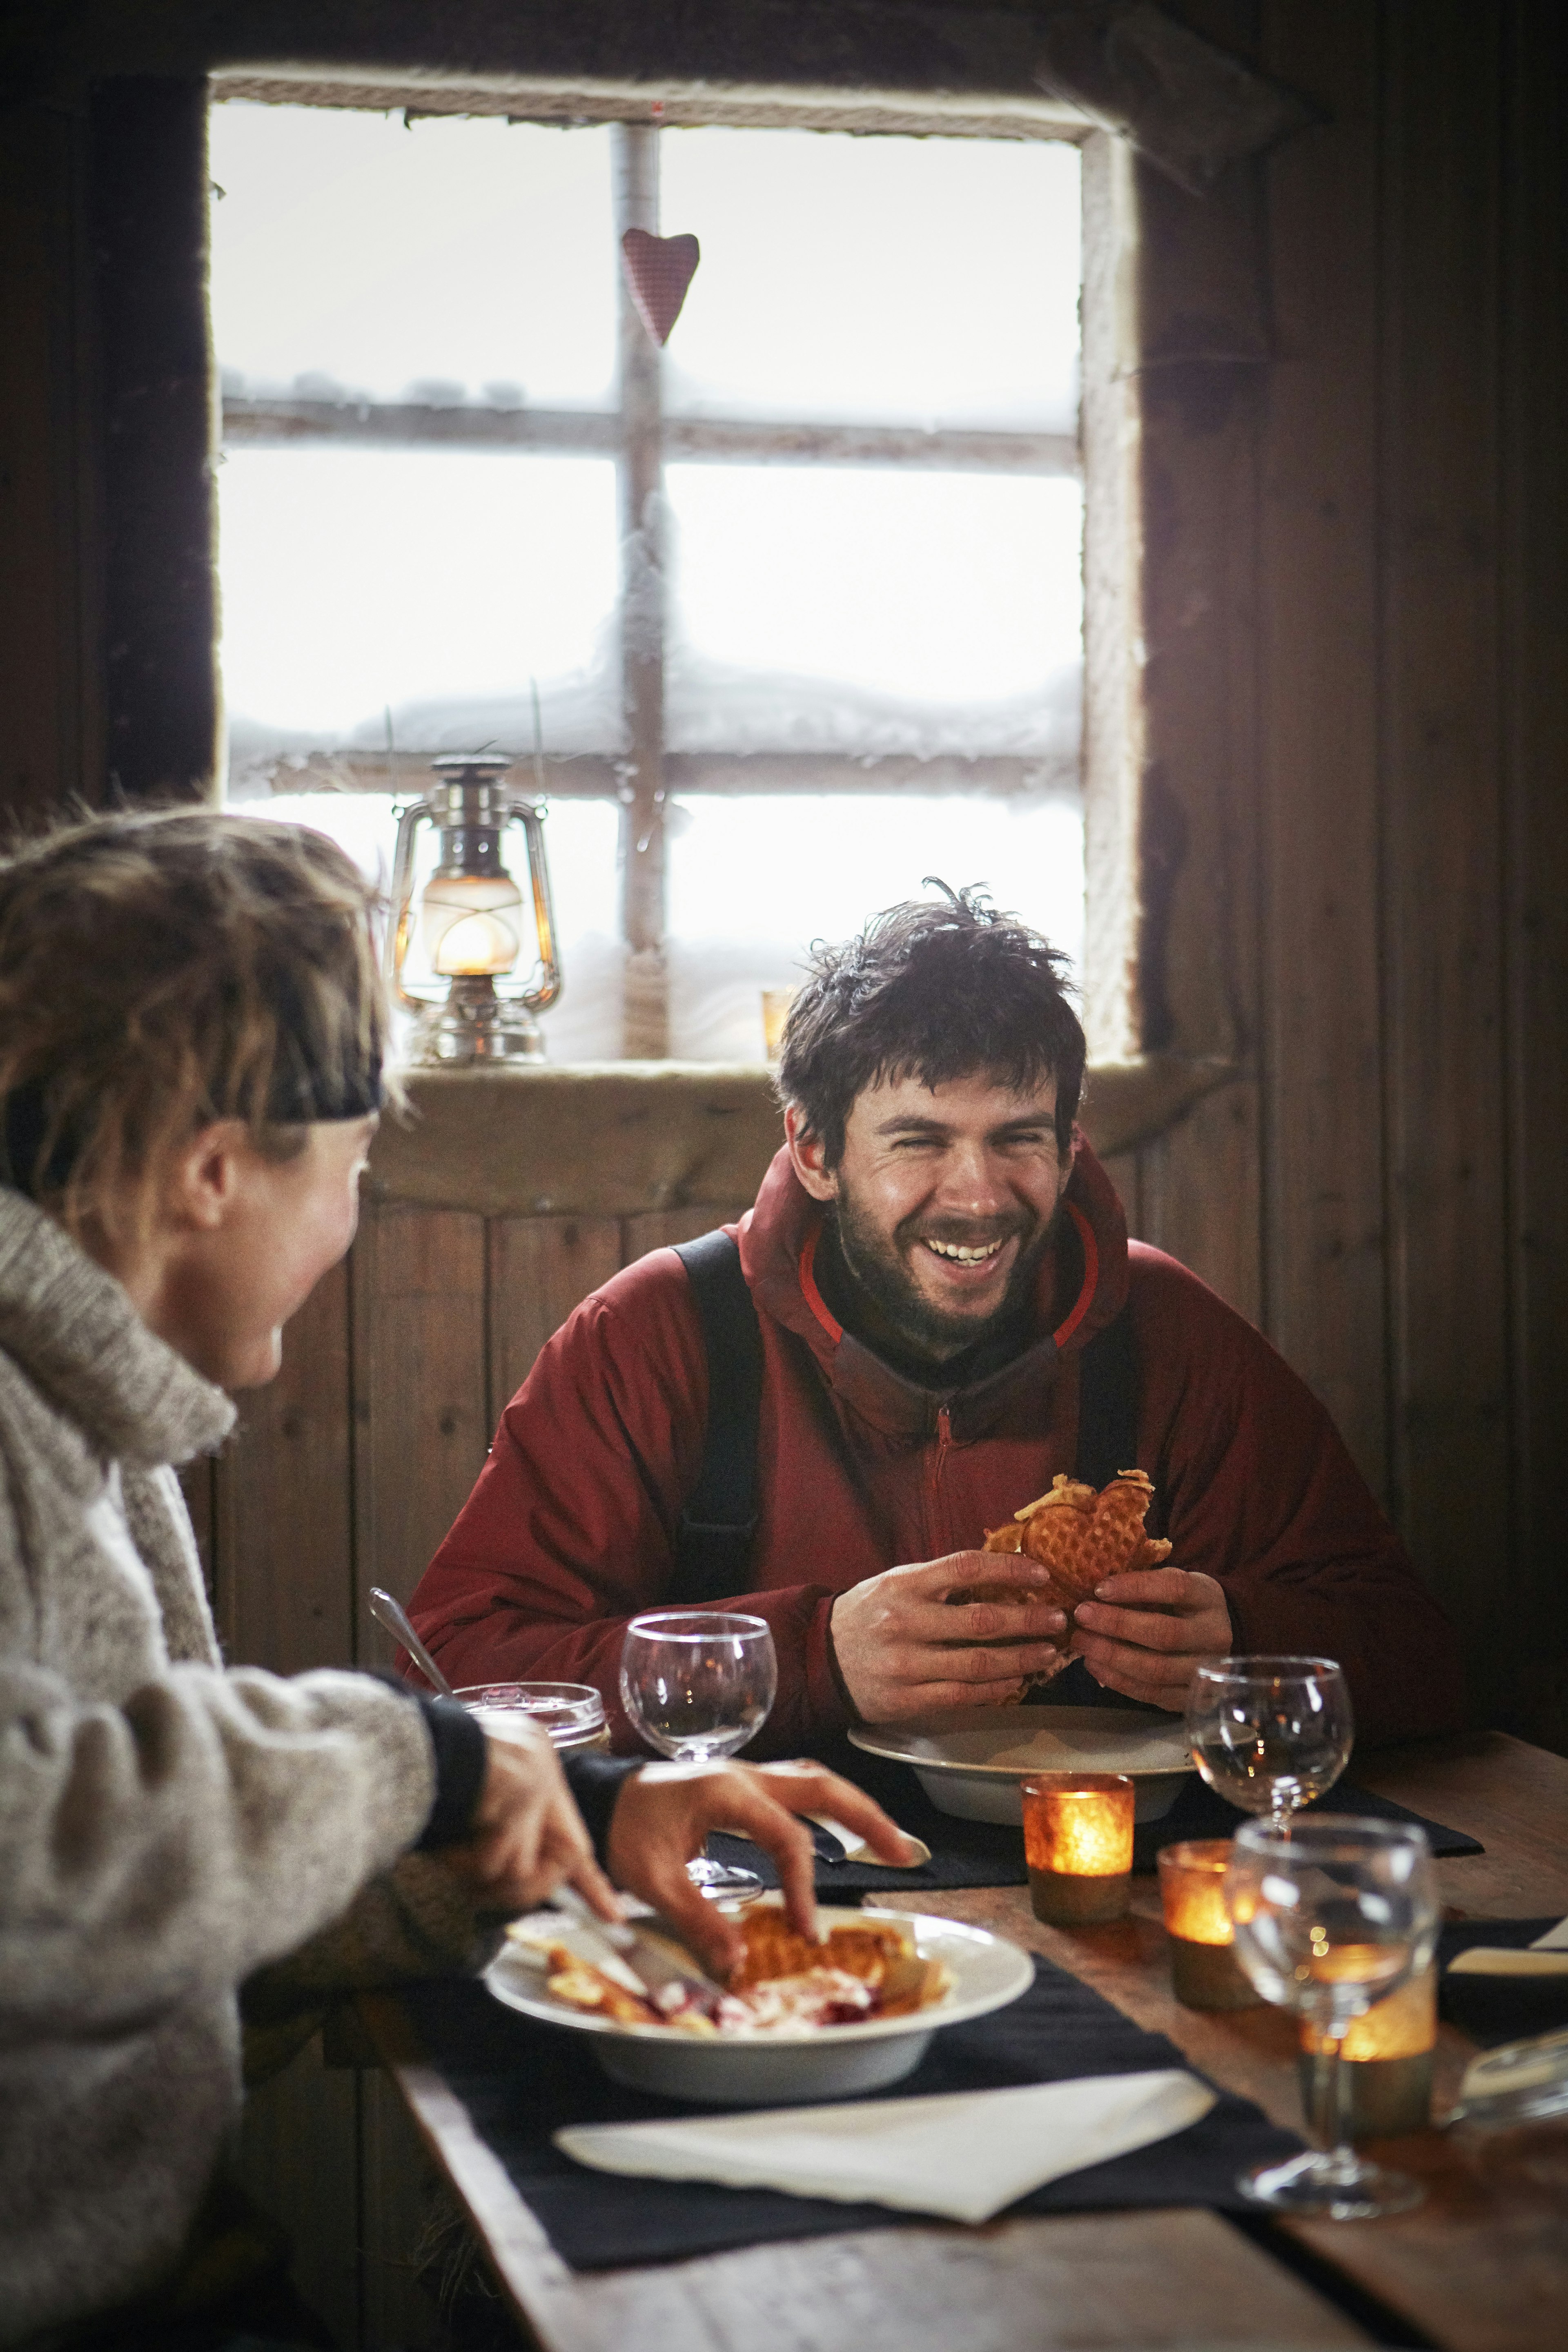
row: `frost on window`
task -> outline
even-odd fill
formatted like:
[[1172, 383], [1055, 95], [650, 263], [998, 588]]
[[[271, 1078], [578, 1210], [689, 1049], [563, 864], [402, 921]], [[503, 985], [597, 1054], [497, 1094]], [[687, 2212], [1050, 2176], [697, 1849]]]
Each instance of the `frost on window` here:
[[[443, 751], [532, 749], [535, 691], [556, 790], [546, 827], [566, 989], [542, 1024], [556, 1060], [616, 1055], [622, 1037], [618, 774], [627, 746], [622, 716], [621, 503], [614, 431], [617, 289], [611, 132], [226, 103], [213, 110], [213, 325], [229, 399], [525, 410], [597, 420], [592, 450], [311, 438], [231, 441], [218, 478], [230, 798], [321, 824], [368, 865], [391, 856], [393, 784]], [[813, 938], [837, 938], [932, 875], [987, 886], [1077, 956], [1082, 937], [1082, 846], [1079, 793], [1082, 491], [1071, 471], [699, 456], [673, 448], [662, 473], [669, 1050], [683, 1058], [757, 1058], [763, 987], [790, 984]], [[663, 229], [697, 233], [704, 256], [663, 365], [667, 418], [847, 424], [1069, 436], [1078, 405], [1078, 154], [1052, 144], [712, 129], [659, 134]], [[305, 793], [326, 776], [374, 790]]]

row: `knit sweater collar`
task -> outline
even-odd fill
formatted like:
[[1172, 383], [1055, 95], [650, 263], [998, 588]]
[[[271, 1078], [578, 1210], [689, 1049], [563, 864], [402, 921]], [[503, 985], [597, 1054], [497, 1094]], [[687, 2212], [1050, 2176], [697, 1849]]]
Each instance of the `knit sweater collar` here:
[[236, 1412], [229, 1399], [146, 1328], [121, 1283], [97, 1264], [42, 1210], [10, 1188], [0, 1187], [0, 1347], [102, 1454], [138, 1469], [181, 1463], [216, 1447], [233, 1425]]

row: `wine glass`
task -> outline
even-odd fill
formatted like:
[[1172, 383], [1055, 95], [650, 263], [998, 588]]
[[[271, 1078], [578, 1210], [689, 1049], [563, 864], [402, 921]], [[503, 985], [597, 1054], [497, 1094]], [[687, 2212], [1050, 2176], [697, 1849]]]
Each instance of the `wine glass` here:
[[[619, 1686], [626, 1713], [647, 1741], [664, 1756], [689, 1762], [728, 1757], [745, 1746], [765, 1721], [776, 1693], [777, 1664], [771, 1629], [765, 1621], [753, 1615], [701, 1610], [650, 1612], [630, 1621], [620, 1662]], [[721, 1864], [704, 1855], [688, 1863], [688, 1874], [705, 1895], [713, 1900], [748, 1899], [763, 1892], [763, 1882], [755, 1871]]]
[[1287, 1833], [1291, 1812], [1323, 1794], [1341, 1777], [1353, 1742], [1353, 1718], [1348, 1688], [1339, 1664], [1323, 1657], [1232, 1656], [1199, 1665], [1187, 1693], [1186, 1726], [1194, 1763], [1207, 1784], [1239, 1811], [1268, 1815], [1277, 1832]]
[[1416, 1825], [1330, 1815], [1282, 1829], [1272, 1822], [1248, 1822], [1237, 1833], [1224, 1889], [1237, 1962], [1263, 2000], [1308, 2018], [1315, 2028], [1322, 2059], [1313, 2073], [1315, 2111], [1309, 2120], [1319, 2149], [1243, 2176], [1237, 2184], [1247, 2200], [1278, 2213], [1362, 2219], [1405, 2210], [1421, 2202], [1425, 2191], [1409, 2177], [1363, 2160], [1349, 2141], [1342, 2099], [1342, 2042], [1352, 2021], [1428, 1965], [1435, 1947], [1439, 1906], [1426, 1832]]

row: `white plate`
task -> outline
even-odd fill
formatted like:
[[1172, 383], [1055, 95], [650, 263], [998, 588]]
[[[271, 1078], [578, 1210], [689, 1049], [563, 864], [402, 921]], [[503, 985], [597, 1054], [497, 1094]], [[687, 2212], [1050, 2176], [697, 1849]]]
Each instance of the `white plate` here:
[[[985, 2014], [1020, 1997], [1033, 1979], [1029, 1955], [986, 1931], [944, 1918], [879, 1911], [820, 1906], [824, 1927], [889, 1919], [912, 1931], [919, 1956], [945, 1962], [953, 1980], [946, 2000], [913, 2015], [819, 2029], [795, 2036], [698, 2038], [666, 2026], [625, 2026], [553, 1999], [546, 1990], [542, 1969], [510, 1942], [485, 1974], [495, 1998], [534, 2019], [589, 2035], [597, 2060], [613, 2079], [640, 2089], [705, 2105], [748, 2106], [799, 2104], [845, 2097], [898, 2082], [920, 2063], [935, 2031]], [[552, 1938], [603, 1966], [608, 1948], [592, 1930], [552, 1913], [547, 1916]]]
[[852, 1727], [849, 1740], [867, 1753], [910, 1765], [933, 1804], [952, 1816], [1016, 1825], [1022, 1821], [1018, 1782], [1036, 1772], [1085, 1770], [1125, 1774], [1135, 1782], [1135, 1818], [1142, 1822], [1163, 1817], [1194, 1769], [1184, 1725], [1178, 1717], [1165, 1721], [1130, 1710], [1062, 1706], [1038, 1708], [1002, 1707], [952, 1711], [902, 1724]]

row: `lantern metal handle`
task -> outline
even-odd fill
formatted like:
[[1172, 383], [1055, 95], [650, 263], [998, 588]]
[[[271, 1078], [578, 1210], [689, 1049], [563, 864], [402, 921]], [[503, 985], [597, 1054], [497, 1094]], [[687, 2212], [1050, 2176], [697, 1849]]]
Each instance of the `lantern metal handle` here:
[[551, 1007], [561, 994], [562, 980], [556, 949], [552, 895], [542, 838], [542, 825], [538, 808], [520, 794], [508, 794], [508, 815], [521, 818], [524, 829], [542, 977], [539, 988], [523, 992], [521, 1002], [530, 1013], [537, 1013]]
[[410, 995], [402, 985], [402, 972], [409, 941], [412, 910], [415, 844], [419, 820], [434, 818], [430, 803], [423, 799], [410, 804], [400, 813], [395, 846], [390, 905], [384, 943], [384, 971], [390, 990], [400, 1007], [416, 1013], [426, 1009], [426, 1000]]

